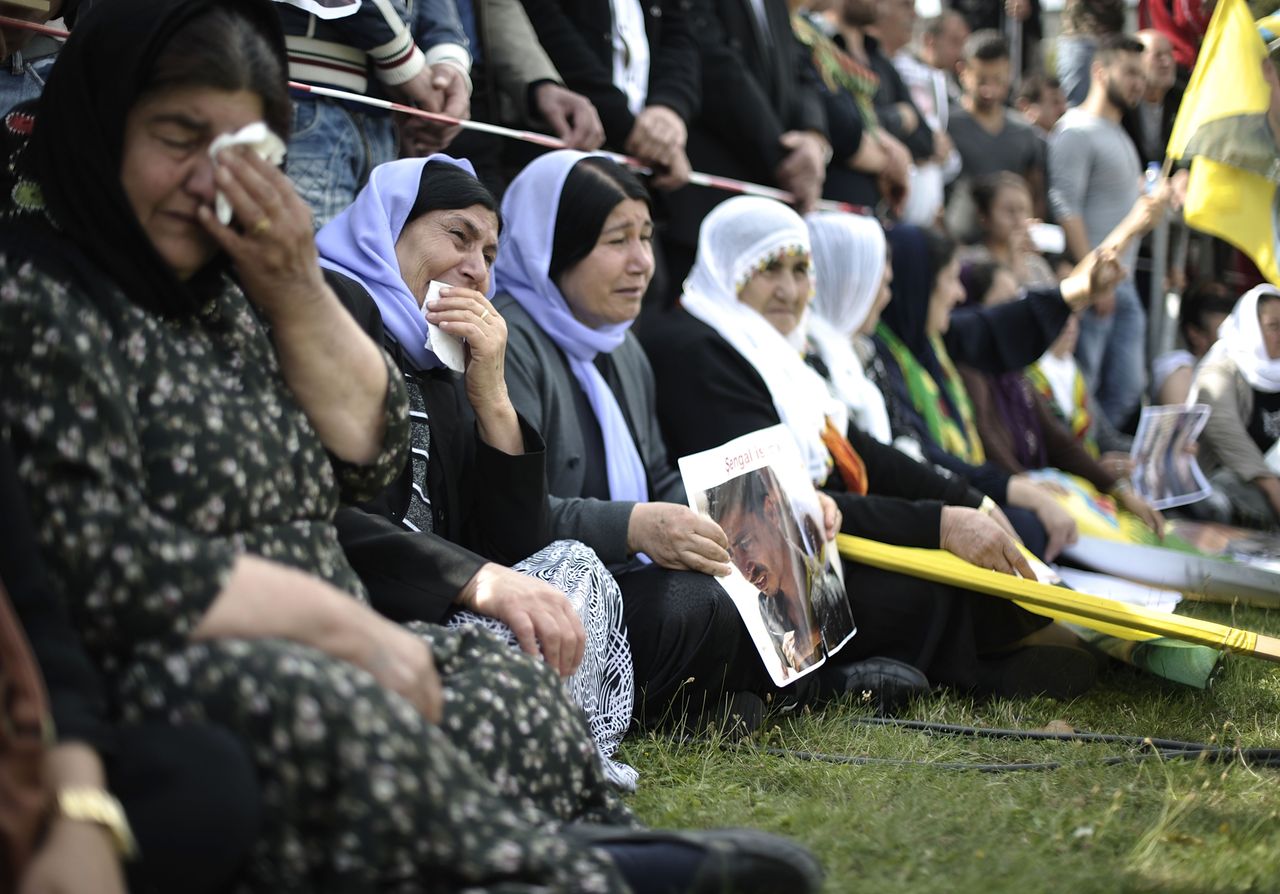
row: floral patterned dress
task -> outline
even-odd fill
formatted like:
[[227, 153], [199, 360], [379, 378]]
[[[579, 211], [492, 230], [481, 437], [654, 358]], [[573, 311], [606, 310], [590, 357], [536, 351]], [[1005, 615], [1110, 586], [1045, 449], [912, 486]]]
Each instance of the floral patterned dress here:
[[282, 379], [268, 332], [232, 281], [195, 316], [167, 318], [145, 312], [109, 286], [86, 291], [0, 252], [0, 427], [12, 443], [46, 563], [91, 654], [109, 679], [120, 718], [222, 724], [247, 740], [257, 763], [268, 823], [244, 873], [244, 889], [275, 892], [396, 890], [625, 891], [610, 861], [555, 834], [558, 824], [575, 818], [629, 824], [632, 818], [605, 783], [580, 711], [566, 699], [552, 671], [481, 630], [414, 626], [430, 642], [445, 686], [445, 721], [434, 727], [362, 669], [285, 640], [188, 640], [243, 552], [307, 570], [363, 600], [363, 589], [341, 552], [331, 520], [340, 496], [359, 500], [380, 490], [404, 459], [407, 414], [402, 379], [389, 362], [385, 447], [375, 464], [355, 468], [329, 456]]

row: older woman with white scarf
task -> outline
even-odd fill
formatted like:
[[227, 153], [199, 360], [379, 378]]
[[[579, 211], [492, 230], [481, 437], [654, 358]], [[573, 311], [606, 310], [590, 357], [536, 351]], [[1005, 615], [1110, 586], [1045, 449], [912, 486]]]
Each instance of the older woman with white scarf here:
[[[962, 480], [945, 478], [848, 424], [848, 413], [791, 341], [806, 314], [811, 294], [809, 234], [802, 219], [787, 207], [769, 200], [738, 196], [720, 205], [703, 221], [697, 261], [686, 283], [681, 307], [644, 334], [656, 375], [659, 418], [673, 453], [683, 455], [714, 447], [737, 436], [782, 423], [791, 431], [813, 481], [836, 501], [843, 515], [842, 531], [905, 546], [946, 549], [978, 565], [1008, 573], [1031, 574], [1012, 539], [997, 522], [978, 509], [982, 501]], [[932, 683], [985, 694], [1071, 696], [1090, 686], [1097, 670], [1092, 659], [1062, 630], [1011, 605], [960, 590], [846, 562], [846, 587], [859, 633], [835, 658], [852, 661], [871, 655], [897, 660], [922, 670]]]
[[854, 339], [883, 292], [885, 271], [889, 269], [885, 236], [880, 224], [874, 218], [837, 212], [822, 212], [809, 215], [806, 220], [811, 242], [814, 289], [806, 325], [797, 329], [807, 335], [809, 349], [819, 362], [833, 394], [847, 406], [852, 423], [885, 445], [892, 441], [890, 419], [884, 398], [865, 374], [863, 364], [854, 347]]
[[1213, 410], [1200, 439], [1200, 460], [1216, 489], [1229, 497], [1235, 522], [1253, 527], [1274, 528], [1280, 526], [1280, 468], [1274, 456], [1280, 435], [1280, 288], [1263, 284], [1244, 294], [1219, 330], [1219, 339], [1196, 370], [1189, 401], [1209, 404]]

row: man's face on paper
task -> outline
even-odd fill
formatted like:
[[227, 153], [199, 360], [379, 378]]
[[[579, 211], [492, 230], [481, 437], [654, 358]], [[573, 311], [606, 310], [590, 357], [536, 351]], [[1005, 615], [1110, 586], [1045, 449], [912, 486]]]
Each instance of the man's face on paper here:
[[720, 524], [728, 540], [731, 561], [753, 586], [762, 593], [771, 596], [780, 593], [791, 578], [791, 559], [780, 522], [780, 509], [775, 496], [769, 494], [759, 511], [736, 507], [721, 518]]

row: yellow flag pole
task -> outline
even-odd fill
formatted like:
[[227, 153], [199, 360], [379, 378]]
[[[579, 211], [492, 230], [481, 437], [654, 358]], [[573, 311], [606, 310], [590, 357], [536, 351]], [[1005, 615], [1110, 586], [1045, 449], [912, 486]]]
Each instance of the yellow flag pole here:
[[897, 547], [841, 533], [837, 539], [842, 558], [887, 570], [1015, 601], [1034, 611], [1072, 620], [1092, 628], [1107, 630], [1126, 629], [1143, 638], [1162, 636], [1280, 663], [1280, 639], [1233, 627], [1128, 605], [1112, 600], [983, 569], [944, 551]]

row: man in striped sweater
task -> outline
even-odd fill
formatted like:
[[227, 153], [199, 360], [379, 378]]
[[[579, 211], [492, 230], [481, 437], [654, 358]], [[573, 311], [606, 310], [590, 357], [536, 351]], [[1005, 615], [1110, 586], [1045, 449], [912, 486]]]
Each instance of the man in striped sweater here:
[[[453, 0], [369, 0], [347, 6], [326, 2], [331, 11], [321, 16], [307, 10], [317, 4], [279, 0], [277, 4], [286, 35], [290, 79], [373, 96], [382, 91], [396, 101], [459, 118], [470, 117], [470, 48]], [[390, 112], [294, 91], [294, 129], [289, 143], [287, 171], [304, 199], [311, 205], [317, 229], [350, 203], [375, 166], [397, 157], [395, 129]], [[444, 149], [457, 133], [457, 128], [433, 124], [436, 151]], [[415, 3], [428, 5], [418, 18], [432, 24], [415, 42], [412, 28]]]

